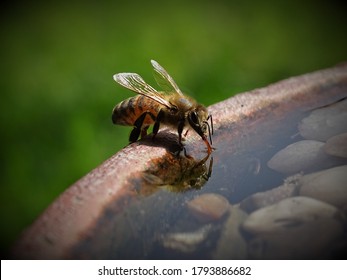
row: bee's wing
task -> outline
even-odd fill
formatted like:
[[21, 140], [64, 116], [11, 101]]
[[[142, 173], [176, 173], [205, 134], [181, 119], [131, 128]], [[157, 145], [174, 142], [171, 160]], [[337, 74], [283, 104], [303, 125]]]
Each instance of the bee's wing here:
[[158, 91], [145, 82], [141, 76], [135, 73], [118, 73], [120, 74], [115, 74], [113, 77], [115, 81], [124, 87], [129, 89], [137, 93], [145, 96], [152, 99], [161, 104], [171, 109], [172, 105], [162, 97]]
[[151, 63], [154, 69], [154, 75], [155, 79], [158, 84], [166, 93], [175, 92], [181, 95], [183, 95], [183, 94], [175, 82], [172, 78], [162, 66], [157, 62], [151, 59]]

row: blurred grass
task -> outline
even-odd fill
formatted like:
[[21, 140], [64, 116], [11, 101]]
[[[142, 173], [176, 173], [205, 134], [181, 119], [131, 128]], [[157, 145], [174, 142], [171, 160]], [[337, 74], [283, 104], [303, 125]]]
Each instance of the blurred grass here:
[[27, 226], [66, 188], [126, 145], [130, 128], [112, 126], [110, 117], [113, 106], [132, 94], [118, 86], [112, 79], [112, 75], [119, 72], [135, 72], [140, 74], [151, 84], [155, 85], [149, 60], [155, 59], [166, 68], [182, 89], [206, 105], [223, 100], [237, 93], [264, 86], [285, 78], [332, 66], [346, 59], [347, 51], [346, 17], [338, 2], [305, 1], [173, 1], [164, 3], [156, 1], [123, 1], [60, 1], [54, 4], [36, 0], [35, 4], [28, 2], [1, 3], [1, 70], [0, 87], [1, 93], [0, 118], [1, 146], [0, 153], [2, 166], [0, 175], [1, 191], [1, 253], [5, 251], [23, 229]]

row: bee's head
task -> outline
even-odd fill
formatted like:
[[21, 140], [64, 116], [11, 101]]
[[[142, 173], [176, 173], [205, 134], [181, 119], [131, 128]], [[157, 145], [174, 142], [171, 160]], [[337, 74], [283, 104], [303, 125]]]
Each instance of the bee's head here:
[[[208, 132], [209, 136], [210, 144], [212, 144], [212, 139], [211, 135], [213, 134], [213, 128], [212, 115], [209, 115], [206, 108], [201, 105], [199, 105], [196, 109], [189, 112], [188, 117], [188, 121], [190, 125], [203, 139], [206, 143], [206, 132]], [[207, 121], [210, 120], [210, 123]]]

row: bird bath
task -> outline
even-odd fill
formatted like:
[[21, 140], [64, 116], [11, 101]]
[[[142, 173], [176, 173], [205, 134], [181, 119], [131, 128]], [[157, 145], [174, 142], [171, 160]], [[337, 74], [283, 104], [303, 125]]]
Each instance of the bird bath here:
[[[189, 157], [178, 153], [177, 135], [173, 131], [161, 130], [154, 141], [149, 137], [127, 146], [70, 187], [53, 202], [29, 228], [25, 230], [13, 248], [13, 258], [36, 259], [273, 259], [339, 258], [346, 247], [347, 172], [346, 141], [331, 139], [338, 136], [346, 140], [347, 124], [347, 65], [343, 64], [332, 68], [288, 79], [269, 86], [238, 95], [209, 107], [214, 120], [213, 151], [208, 157], [203, 141], [190, 130], [184, 142]], [[325, 135], [324, 139], [317, 137], [317, 130]]]

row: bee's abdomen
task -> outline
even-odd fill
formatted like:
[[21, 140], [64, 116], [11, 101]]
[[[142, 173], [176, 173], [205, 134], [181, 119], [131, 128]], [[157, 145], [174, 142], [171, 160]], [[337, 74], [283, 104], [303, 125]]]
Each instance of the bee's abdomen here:
[[[129, 98], [121, 102], [114, 107], [112, 115], [112, 120], [114, 124], [130, 126], [133, 126], [136, 120], [145, 112], [150, 112], [153, 116], [157, 116], [159, 109], [158, 103], [147, 97], [140, 95], [133, 97]], [[150, 125], [155, 121], [148, 115], [145, 119], [143, 123], [145, 125]]]

